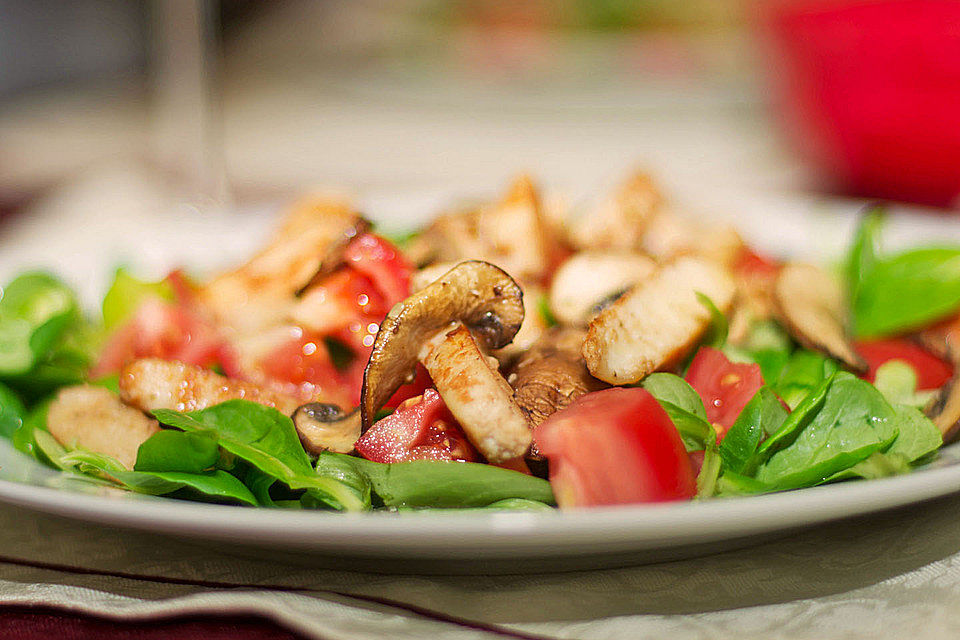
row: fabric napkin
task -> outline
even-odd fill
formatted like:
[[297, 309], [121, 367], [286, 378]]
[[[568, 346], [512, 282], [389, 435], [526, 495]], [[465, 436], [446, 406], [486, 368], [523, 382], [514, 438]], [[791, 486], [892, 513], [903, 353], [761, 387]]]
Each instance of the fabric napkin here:
[[875, 515], [824, 525], [778, 539], [712, 556], [629, 568], [513, 576], [446, 576], [382, 575], [316, 568], [308, 563], [240, 556], [227, 545], [191, 542], [148, 533], [100, 526], [0, 505], [0, 605], [55, 607], [115, 619], [146, 620], [188, 615], [236, 614], [262, 616], [304, 636], [328, 640], [388, 638], [563, 638], [596, 639], [669, 637], [673, 640], [725, 638], [755, 639], [890, 638], [960, 638], [960, 495]]

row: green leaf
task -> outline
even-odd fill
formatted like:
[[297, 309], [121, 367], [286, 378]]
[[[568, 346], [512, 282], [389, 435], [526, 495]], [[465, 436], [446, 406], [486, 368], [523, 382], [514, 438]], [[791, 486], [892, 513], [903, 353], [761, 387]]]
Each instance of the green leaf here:
[[26, 410], [23, 403], [20, 399], [11, 389], [0, 383], [0, 435], [9, 438], [22, 426]]
[[955, 312], [960, 306], [960, 249], [948, 248], [924, 248], [877, 260], [867, 274], [863, 274], [853, 308], [854, 328], [859, 337], [870, 338], [902, 333], [923, 327]]
[[[856, 464], [878, 451], [886, 451], [898, 436], [896, 413], [883, 397], [872, 385], [845, 372], [839, 372], [828, 383], [820, 401], [817, 393], [809, 406], [806, 401], [785, 421], [784, 426], [761, 447], [775, 441], [778, 446], [756, 470], [755, 479], [777, 489], [789, 489], [818, 484], [833, 475]], [[805, 411], [801, 429], [791, 423], [802, 407]], [[809, 411], [814, 405], [820, 407], [815, 411]]]
[[902, 406], [894, 406], [895, 416], [894, 420], [898, 434], [897, 438], [886, 452], [889, 455], [898, 455], [904, 457], [907, 461], [912, 463], [937, 450], [943, 443], [941, 433], [929, 418], [920, 411], [914, 407]]
[[713, 427], [706, 419], [706, 412], [702, 401], [697, 393], [688, 383], [678, 376], [666, 373], [653, 373], [642, 382], [642, 387], [653, 395], [678, 429], [687, 451], [698, 451], [703, 450], [716, 443], [716, 432]]
[[742, 341], [735, 346], [728, 344], [722, 349], [731, 361], [738, 362], [757, 363], [760, 367], [764, 381], [776, 381], [789, 360], [794, 348], [793, 341], [777, 322], [770, 320], [753, 322], [747, 334]]
[[20, 275], [3, 290], [0, 299], [0, 376], [8, 377], [26, 373], [58, 343], [66, 330], [79, 318], [78, 306], [74, 295], [70, 289], [52, 275], [35, 272]]
[[876, 261], [879, 248], [879, 234], [884, 223], [884, 211], [882, 207], [876, 206], [867, 210], [862, 218], [845, 262], [846, 292], [850, 309], [856, 309], [859, 300], [863, 279], [869, 275]]
[[216, 435], [210, 432], [200, 432], [194, 433], [171, 430], [161, 430], [153, 435], [140, 445], [134, 467], [135, 471], [200, 473], [214, 466], [219, 458], [219, 447]]
[[357, 499], [366, 510], [371, 508], [371, 496], [372, 486], [369, 478], [346, 456], [322, 455], [317, 459], [316, 471], [320, 476], [335, 478], [348, 487], [355, 493]]
[[792, 354], [782, 369], [773, 387], [774, 392], [783, 399], [791, 409], [795, 409], [803, 399], [807, 397], [810, 392], [820, 386], [829, 378], [840, 369], [839, 363], [813, 351], [799, 349]]
[[696, 480], [696, 498], [700, 499], [712, 497], [715, 494], [717, 482], [722, 468], [722, 461], [715, 445], [710, 445], [704, 451], [704, 457], [702, 466]]
[[155, 282], [149, 282], [140, 280], [131, 275], [125, 268], [121, 267], [116, 270], [113, 282], [103, 299], [102, 310], [104, 330], [111, 331], [128, 321], [145, 300], [152, 298], [167, 301], [173, 301], [175, 297], [172, 286], [166, 279]]
[[935, 391], [917, 392], [918, 379], [915, 369], [905, 361], [893, 359], [886, 362], [878, 367], [875, 376], [874, 385], [892, 405], [904, 405], [921, 408], [927, 405]]
[[706, 412], [701, 398], [691, 385], [677, 375], [666, 373], [653, 373], [645, 378], [641, 386], [659, 401], [669, 403], [680, 409], [706, 420]]
[[556, 326], [558, 322], [549, 305], [549, 297], [545, 294], [541, 294], [537, 301], [537, 309], [540, 316], [546, 326], [551, 327]]
[[711, 318], [711, 323], [702, 343], [718, 349], [722, 349], [726, 343], [729, 329], [728, 321], [726, 317], [709, 297], [700, 292], [696, 292], [696, 296], [699, 302], [709, 311]]
[[375, 494], [385, 506], [437, 507], [448, 508], [484, 507], [505, 499], [520, 498], [555, 505], [551, 485], [545, 480], [518, 472], [484, 464], [460, 462], [420, 461], [389, 464], [378, 463], [346, 455], [324, 452], [320, 456], [323, 465], [327, 464], [324, 458], [339, 458], [340, 462], [351, 465], [367, 477]]
[[60, 456], [59, 463], [75, 467], [79, 472], [112, 481], [131, 491], [152, 495], [163, 495], [186, 489], [219, 501], [236, 502], [253, 506], [257, 505], [256, 498], [243, 483], [227, 472], [218, 470], [202, 473], [191, 473], [175, 471], [155, 472], [129, 471], [118, 461], [108, 456], [90, 451], [75, 450]]
[[735, 472], [724, 470], [718, 479], [716, 484], [715, 495], [721, 497], [729, 497], [745, 495], [768, 493], [773, 490], [771, 487], [748, 476], [735, 473]]
[[316, 492], [317, 497], [331, 506], [351, 511], [362, 510], [364, 505], [349, 487], [333, 477], [322, 477], [316, 474], [301, 444], [291, 419], [275, 409], [245, 400], [231, 400], [200, 411], [185, 413], [169, 410], [157, 410], [152, 413], [163, 424], [190, 432], [213, 431], [218, 436], [219, 446], [294, 489], [303, 489]]
[[723, 462], [723, 469], [742, 474], [755, 455], [761, 441], [765, 435], [772, 434], [779, 430], [789, 414], [783, 407], [775, 394], [766, 387], [762, 387], [747, 404], [720, 443], [719, 454]]
[[872, 479], [908, 473], [912, 468], [906, 457], [901, 454], [876, 452], [849, 468], [835, 474], [824, 481], [826, 483], [859, 478]]

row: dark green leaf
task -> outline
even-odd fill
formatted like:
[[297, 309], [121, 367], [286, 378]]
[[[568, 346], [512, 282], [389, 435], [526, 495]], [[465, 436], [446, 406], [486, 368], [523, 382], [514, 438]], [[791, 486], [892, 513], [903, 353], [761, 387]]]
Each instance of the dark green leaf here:
[[3, 384], [0, 384], [0, 435], [9, 438], [22, 426], [26, 410], [21, 400], [13, 391]]
[[680, 409], [706, 420], [706, 412], [702, 400], [697, 392], [684, 380], [676, 375], [668, 373], [653, 373], [644, 379], [641, 386], [659, 401], [669, 403]]
[[716, 491], [716, 486], [722, 467], [722, 461], [715, 445], [710, 444], [704, 451], [704, 456], [703, 463], [697, 477], [696, 482], [697, 491], [695, 496], [699, 499], [712, 497]]
[[845, 263], [846, 287], [846, 292], [850, 309], [856, 309], [859, 300], [863, 279], [869, 275], [877, 258], [879, 247], [879, 234], [884, 222], [884, 213], [882, 207], [873, 207], [864, 214], [859, 225]]
[[928, 248], [914, 250], [877, 260], [868, 273], [862, 276], [853, 308], [854, 326], [859, 337], [880, 337], [920, 328], [954, 313], [960, 306], [960, 249], [946, 248]]
[[166, 410], [153, 411], [160, 423], [189, 432], [215, 431], [221, 447], [292, 488], [315, 491], [320, 499], [335, 507], [353, 511], [364, 507], [351, 489], [335, 478], [318, 476], [315, 472], [295, 430], [292, 420], [275, 409], [245, 400], [231, 400], [206, 409], [189, 413]]
[[722, 349], [726, 343], [729, 329], [727, 318], [717, 307], [713, 301], [707, 296], [700, 292], [696, 292], [696, 297], [701, 304], [706, 307], [710, 314], [711, 318], [711, 324], [702, 342], [717, 349]]
[[[765, 446], [776, 438], [778, 446], [758, 468], [754, 478], [780, 490], [814, 485], [876, 453], [887, 450], [897, 438], [896, 414], [880, 393], [870, 384], [848, 373], [839, 372], [829, 381], [818, 410], [807, 415], [802, 428], [798, 429], [790, 424], [794, 417], [808, 401], [803, 402]], [[789, 429], [788, 436], [777, 437]]]
[[700, 451], [715, 443], [717, 433], [706, 419], [706, 412], [702, 401], [694, 389], [685, 381], [676, 375], [665, 373], [653, 373], [643, 381], [642, 386], [655, 397], [672, 421], [680, 434], [687, 451]]
[[150, 437], [139, 447], [134, 470], [139, 471], [200, 473], [214, 466], [219, 458], [219, 448], [216, 434], [200, 432], [195, 433], [171, 430], [161, 430]]
[[47, 354], [79, 316], [77, 302], [71, 290], [53, 276], [43, 273], [26, 273], [13, 280], [2, 292], [0, 299], [0, 376], [8, 377], [26, 373]]
[[744, 408], [721, 442], [719, 450], [724, 469], [737, 473], [743, 473], [755, 455], [763, 436], [777, 432], [789, 415], [775, 394], [766, 387], [762, 387]]
[[182, 489], [187, 489], [220, 501], [236, 502], [253, 506], [257, 505], [257, 499], [244, 484], [227, 472], [218, 470], [201, 473], [190, 473], [174, 471], [162, 472], [128, 471], [116, 460], [104, 455], [87, 451], [75, 450], [59, 457], [59, 463], [76, 467], [79, 472], [113, 481], [129, 490], [150, 495], [166, 495]]
[[483, 507], [508, 498], [520, 498], [550, 504], [555, 504], [550, 484], [543, 479], [490, 465], [473, 463], [424, 461], [384, 464], [344, 455], [325, 452], [319, 458], [337, 457], [342, 462], [352, 465], [369, 479], [374, 492], [385, 506], [443, 507], [448, 508]]
[[818, 387], [840, 369], [839, 364], [835, 361], [812, 351], [801, 349], [794, 352], [782, 369], [773, 389], [792, 409], [797, 407], [802, 400], [813, 390]]

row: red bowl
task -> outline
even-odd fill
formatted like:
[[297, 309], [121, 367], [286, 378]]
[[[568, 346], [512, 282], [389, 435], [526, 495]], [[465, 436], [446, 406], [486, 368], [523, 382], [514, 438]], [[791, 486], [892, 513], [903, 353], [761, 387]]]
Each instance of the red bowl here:
[[791, 140], [831, 186], [856, 195], [909, 201], [940, 206], [956, 204], [960, 195], [960, 3], [956, 0], [894, 0], [867, 2], [790, 1], [763, 2], [761, 20], [774, 52], [773, 82], [782, 120]]

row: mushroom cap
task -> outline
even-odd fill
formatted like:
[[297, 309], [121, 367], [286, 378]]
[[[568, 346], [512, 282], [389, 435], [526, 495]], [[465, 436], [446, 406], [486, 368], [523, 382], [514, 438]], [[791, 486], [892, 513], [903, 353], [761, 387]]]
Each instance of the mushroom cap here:
[[360, 419], [356, 409], [345, 415], [339, 405], [317, 402], [313, 402], [299, 406], [292, 417], [296, 430], [305, 449], [311, 453], [318, 454], [323, 451], [332, 451], [338, 453], [350, 453], [360, 435]]
[[381, 324], [363, 378], [360, 411], [364, 430], [371, 425], [376, 412], [410, 376], [418, 360], [420, 351], [426, 341], [451, 323], [460, 322], [466, 326], [485, 349], [498, 349], [510, 343], [522, 324], [524, 316], [523, 295], [520, 286], [502, 269], [484, 261], [466, 261], [458, 264], [430, 285], [393, 307]]
[[584, 394], [601, 389], [608, 385], [590, 375], [580, 351], [587, 332], [581, 329], [554, 327], [546, 333], [526, 352], [518, 360], [509, 379], [515, 393], [516, 401], [532, 426], [538, 425], [550, 415]]
[[603, 302], [626, 291], [635, 284], [652, 274], [656, 269], [656, 263], [649, 257], [634, 251], [601, 250], [580, 252], [571, 257], [558, 268], [552, 280], [549, 295], [550, 308], [556, 318], [562, 323], [575, 326], [586, 326]]

